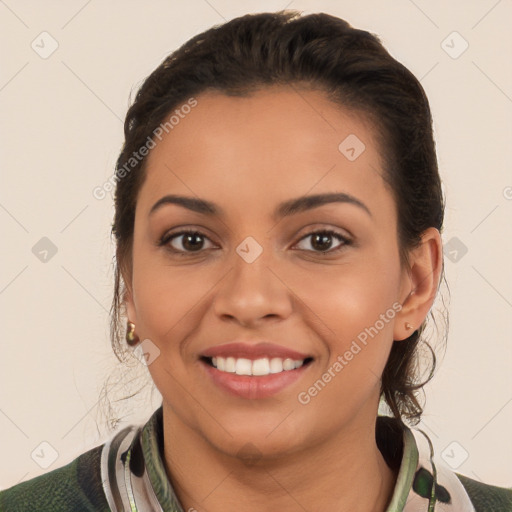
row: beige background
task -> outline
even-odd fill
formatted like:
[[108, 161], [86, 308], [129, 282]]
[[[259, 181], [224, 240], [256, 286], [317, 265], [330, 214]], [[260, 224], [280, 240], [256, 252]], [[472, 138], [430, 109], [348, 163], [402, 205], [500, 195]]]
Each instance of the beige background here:
[[[427, 91], [434, 114], [440, 166], [447, 200], [445, 246], [447, 277], [451, 291], [449, 344], [435, 379], [427, 387], [427, 407], [421, 426], [431, 437], [438, 452], [459, 472], [492, 484], [512, 486], [512, 335], [512, 92], [511, 37], [512, 2], [508, 0], [452, 1], [431, 0], [355, 1], [250, 1], [218, 0], [156, 1], [34, 1], [0, 0], [1, 71], [0, 76], [1, 134], [0, 138], [2, 255], [0, 278], [1, 335], [0, 402], [1, 454], [0, 489], [37, 475], [63, 465], [110, 436], [98, 406], [102, 386], [110, 376], [113, 397], [126, 394], [145, 379], [143, 371], [122, 373], [109, 346], [108, 318], [112, 289], [112, 244], [109, 236], [113, 213], [111, 199], [95, 200], [91, 191], [111, 176], [122, 140], [122, 124], [130, 94], [170, 51], [201, 30], [245, 13], [292, 8], [308, 12], [323, 11], [345, 18], [353, 25], [379, 34], [389, 51], [413, 71]], [[158, 393], [144, 395], [126, 405], [118, 427], [145, 420], [158, 404]], [[44, 262], [34, 255], [49, 241], [38, 242], [46, 236], [58, 250]], [[58, 44], [54, 54], [43, 55]], [[129, 383], [135, 374], [143, 378]]]

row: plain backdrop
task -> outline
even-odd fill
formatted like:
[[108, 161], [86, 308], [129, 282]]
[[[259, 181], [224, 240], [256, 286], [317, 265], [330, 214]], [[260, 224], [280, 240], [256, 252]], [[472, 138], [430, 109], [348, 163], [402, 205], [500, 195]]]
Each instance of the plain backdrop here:
[[[122, 141], [122, 124], [131, 94], [166, 55], [198, 32], [243, 14], [287, 8], [307, 12], [328, 12], [380, 36], [387, 49], [422, 81], [433, 111], [440, 169], [447, 203], [444, 234], [446, 274], [451, 293], [448, 344], [434, 380], [426, 386], [427, 405], [420, 427], [429, 434], [438, 453], [457, 471], [488, 483], [512, 487], [512, 228], [512, 32], [512, 2], [508, 0], [451, 1], [431, 0], [248, 1], [220, 0], [152, 1], [0, 1], [1, 68], [0, 73], [1, 132], [0, 136], [2, 257], [0, 268], [0, 416], [1, 442], [0, 489], [66, 464], [82, 452], [104, 442], [111, 434], [101, 413], [101, 389], [109, 381], [113, 400], [131, 392], [144, 378], [140, 368], [123, 372], [110, 348], [108, 325], [113, 286], [111, 227], [113, 211], [111, 196], [98, 201], [91, 192], [111, 176]], [[116, 403], [124, 412], [117, 428], [144, 421], [159, 404], [158, 393]]]

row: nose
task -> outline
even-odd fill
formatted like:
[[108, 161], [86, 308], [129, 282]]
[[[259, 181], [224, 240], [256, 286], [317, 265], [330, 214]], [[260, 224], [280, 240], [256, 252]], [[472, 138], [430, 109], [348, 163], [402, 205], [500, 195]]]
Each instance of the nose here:
[[263, 322], [283, 320], [291, 314], [293, 309], [293, 294], [280, 275], [279, 269], [275, 259], [270, 254], [270, 249], [265, 249], [256, 260], [249, 262], [235, 252], [232, 259], [232, 268], [218, 286], [213, 303], [214, 312], [221, 320], [235, 322], [247, 327], [256, 327]]

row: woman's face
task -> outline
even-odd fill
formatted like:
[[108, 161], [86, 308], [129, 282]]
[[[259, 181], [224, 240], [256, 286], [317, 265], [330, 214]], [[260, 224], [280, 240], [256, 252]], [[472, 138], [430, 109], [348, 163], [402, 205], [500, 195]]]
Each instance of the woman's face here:
[[[199, 95], [195, 106], [181, 110], [181, 115], [148, 155], [147, 176], [137, 198], [133, 247], [133, 271], [127, 280], [131, 293], [127, 299], [128, 315], [149, 354], [149, 370], [163, 398], [165, 419], [192, 430], [215, 448], [229, 454], [243, 453], [248, 447], [260, 454], [281, 455], [312, 446], [362, 425], [373, 428], [380, 391], [380, 378], [394, 339], [406, 338], [399, 309], [412, 288], [407, 272], [399, 266], [396, 207], [383, 178], [382, 163], [372, 128], [361, 116], [330, 103], [323, 93], [273, 86], [248, 97], [231, 97], [211, 92]], [[185, 202], [162, 201], [166, 196], [184, 196]], [[199, 234], [182, 234], [185, 229]]]

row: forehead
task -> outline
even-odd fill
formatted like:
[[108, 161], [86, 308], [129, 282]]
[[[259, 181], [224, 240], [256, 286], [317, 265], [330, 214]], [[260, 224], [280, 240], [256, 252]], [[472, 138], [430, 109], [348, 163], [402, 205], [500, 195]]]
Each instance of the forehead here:
[[139, 194], [138, 207], [149, 211], [153, 203], [166, 193], [180, 193], [213, 200], [239, 210], [240, 204], [262, 212], [268, 203], [302, 195], [330, 191], [347, 192], [373, 203], [391, 199], [382, 179], [382, 165], [373, 127], [363, 114], [349, 110], [331, 102], [322, 91], [305, 90], [290, 86], [264, 88], [246, 97], [230, 96], [217, 92], [208, 92], [197, 95], [195, 107], [180, 110], [180, 106], [175, 108], [174, 122], [149, 154], [146, 167], [146, 179]]

